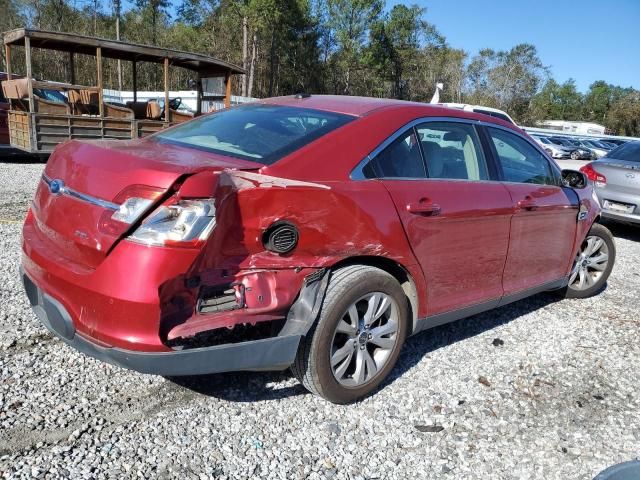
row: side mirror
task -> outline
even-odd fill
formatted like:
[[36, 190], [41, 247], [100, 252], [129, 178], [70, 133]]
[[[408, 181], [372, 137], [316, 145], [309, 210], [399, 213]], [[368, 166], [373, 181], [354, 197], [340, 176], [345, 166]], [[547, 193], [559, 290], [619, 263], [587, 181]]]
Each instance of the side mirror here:
[[588, 180], [586, 175], [579, 171], [564, 169], [566, 170], [562, 170], [562, 181], [564, 186], [573, 188], [577, 189], [581, 189], [585, 188], [588, 184]]

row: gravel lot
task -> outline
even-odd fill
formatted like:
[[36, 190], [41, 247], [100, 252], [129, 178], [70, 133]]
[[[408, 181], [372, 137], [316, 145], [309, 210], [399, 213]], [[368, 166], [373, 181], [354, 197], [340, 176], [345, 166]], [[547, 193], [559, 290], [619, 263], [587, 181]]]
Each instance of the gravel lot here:
[[288, 373], [241, 373], [175, 381], [122, 370], [84, 357], [51, 337], [31, 312], [18, 279], [21, 222], [43, 167], [39, 164], [0, 164], [0, 419], [0, 475], [9, 478], [175, 478], [320, 478], [353, 479], [424, 478], [589, 479], [609, 465], [640, 456], [640, 360], [638, 303], [640, 288], [640, 228], [612, 227], [617, 238], [618, 261], [606, 290], [593, 299], [559, 301], [545, 293], [506, 307], [427, 332], [409, 340], [390, 381], [376, 394], [353, 406], [335, 406], [306, 393]]

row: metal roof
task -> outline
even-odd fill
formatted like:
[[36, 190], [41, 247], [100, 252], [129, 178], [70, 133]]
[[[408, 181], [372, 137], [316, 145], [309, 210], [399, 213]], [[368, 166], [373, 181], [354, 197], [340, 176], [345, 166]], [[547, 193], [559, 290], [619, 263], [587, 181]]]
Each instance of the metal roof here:
[[206, 74], [221, 74], [226, 73], [245, 74], [245, 70], [240, 67], [224, 61], [205, 55], [164, 48], [73, 34], [33, 29], [20, 28], [3, 33], [4, 44], [24, 46], [26, 37], [28, 37], [32, 48], [39, 48], [84, 54], [96, 56], [96, 48], [101, 47], [103, 57], [132, 61], [138, 61], [162, 63], [167, 57], [171, 65], [180, 67]]

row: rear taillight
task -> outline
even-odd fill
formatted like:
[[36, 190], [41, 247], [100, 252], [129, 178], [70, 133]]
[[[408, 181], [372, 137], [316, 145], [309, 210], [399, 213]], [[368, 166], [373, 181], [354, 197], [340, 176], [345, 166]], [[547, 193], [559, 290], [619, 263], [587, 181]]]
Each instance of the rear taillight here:
[[194, 247], [206, 240], [215, 226], [215, 208], [213, 199], [205, 200], [182, 200], [170, 202], [162, 205], [152, 212], [128, 238], [129, 240], [147, 245], [160, 246]]
[[128, 228], [142, 217], [163, 194], [163, 190], [144, 185], [131, 185], [120, 192], [114, 199], [113, 203], [120, 206], [116, 211], [110, 210], [105, 211], [101, 217], [99, 227], [100, 231], [116, 236], [123, 234]]
[[580, 168], [580, 171], [586, 175], [588, 179], [594, 182], [597, 187], [604, 187], [607, 181], [605, 176], [598, 172], [594, 169], [591, 163]]

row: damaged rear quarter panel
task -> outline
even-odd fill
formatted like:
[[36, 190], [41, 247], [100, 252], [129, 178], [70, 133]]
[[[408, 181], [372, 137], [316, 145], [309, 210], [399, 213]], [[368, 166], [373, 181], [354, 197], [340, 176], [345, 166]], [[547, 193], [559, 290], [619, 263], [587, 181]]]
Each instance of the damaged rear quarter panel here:
[[[301, 289], [306, 276], [318, 269], [330, 267], [341, 261], [354, 257], [384, 257], [402, 265], [412, 277], [419, 292], [425, 289], [421, 273], [412, 253], [392, 202], [386, 189], [377, 181], [357, 182], [330, 182], [316, 183], [290, 180], [253, 173], [228, 170], [220, 173], [215, 196], [216, 212], [216, 227], [186, 277], [199, 279], [199, 287], [191, 289], [191, 306], [197, 296], [197, 288], [235, 282], [241, 283], [248, 288], [246, 308], [229, 312], [210, 314], [191, 314], [189, 318], [166, 325], [167, 338], [188, 337], [203, 331], [245, 323], [255, 323], [284, 317]], [[296, 248], [290, 253], [283, 255], [267, 251], [263, 244], [263, 232], [275, 222], [284, 220], [295, 225], [299, 232], [299, 240]]]
[[[393, 204], [386, 190], [378, 181], [354, 182], [325, 182], [321, 184], [276, 178], [248, 172], [224, 171], [221, 175], [216, 201], [216, 227], [194, 267], [200, 274], [210, 269], [275, 269], [300, 267], [325, 268], [352, 256], [379, 256], [391, 259], [405, 266], [416, 264]], [[284, 220], [293, 223], [299, 231], [298, 246], [289, 254], [281, 255], [265, 250], [262, 240], [264, 231], [275, 222]]]

